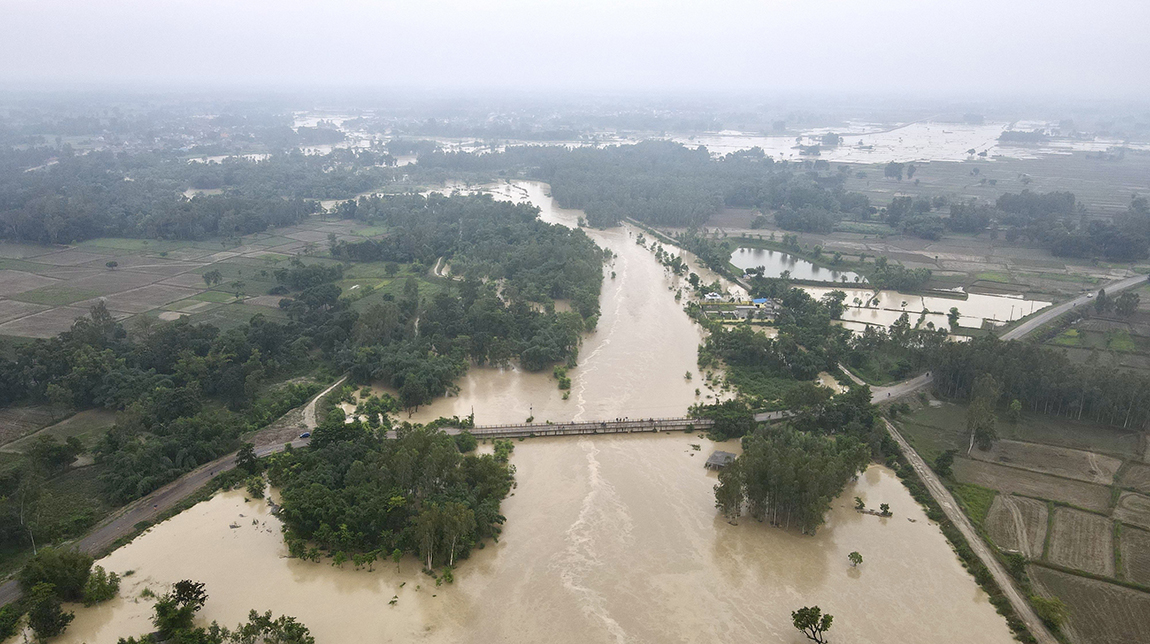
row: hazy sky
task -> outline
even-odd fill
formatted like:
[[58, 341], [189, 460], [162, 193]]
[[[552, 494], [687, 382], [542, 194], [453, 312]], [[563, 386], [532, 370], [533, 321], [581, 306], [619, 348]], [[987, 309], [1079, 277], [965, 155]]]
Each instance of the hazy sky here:
[[104, 84], [141, 81], [185, 84], [410, 87], [439, 89], [502, 88], [574, 90], [720, 90], [748, 93], [783, 91], [848, 92], [966, 95], [1031, 94], [1117, 98], [1150, 96], [1150, 2], [1105, 0], [792, 0], [657, 0], [323, 0], [0, 0], [0, 82]]

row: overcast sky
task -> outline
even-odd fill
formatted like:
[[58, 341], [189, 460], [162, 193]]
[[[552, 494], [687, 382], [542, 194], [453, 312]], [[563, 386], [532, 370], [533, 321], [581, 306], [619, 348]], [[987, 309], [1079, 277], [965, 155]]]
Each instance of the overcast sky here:
[[416, 87], [432, 89], [510, 88], [578, 91], [724, 91], [754, 94], [787, 91], [895, 94], [1083, 96], [1105, 98], [1150, 97], [1150, 2], [1126, 0], [788, 0], [408, 0], [0, 0], [0, 83], [104, 85], [138, 81], [198, 85]]

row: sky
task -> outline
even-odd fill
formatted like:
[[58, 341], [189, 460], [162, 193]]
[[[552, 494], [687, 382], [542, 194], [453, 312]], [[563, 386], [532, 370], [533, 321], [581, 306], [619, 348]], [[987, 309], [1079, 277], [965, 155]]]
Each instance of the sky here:
[[745, 94], [796, 92], [963, 96], [1031, 95], [1124, 99], [1150, 96], [1150, 2], [1106, 0], [904, 0], [409, 0], [0, 0], [0, 85], [107, 87], [128, 84], [186, 86], [423, 88], [435, 90], [506, 89], [582, 92], [729, 92]]

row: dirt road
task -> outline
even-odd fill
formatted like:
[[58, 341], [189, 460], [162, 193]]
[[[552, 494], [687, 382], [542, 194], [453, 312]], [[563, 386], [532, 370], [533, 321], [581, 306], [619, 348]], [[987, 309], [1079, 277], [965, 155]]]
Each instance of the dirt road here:
[[1051, 634], [1031, 606], [1028, 600], [1018, 589], [1010, 576], [987, 545], [977, 533], [965, 514], [958, 506], [949, 491], [892, 424], [884, 419], [889, 432], [899, 446], [901, 450], [949, 519], [961, 532], [971, 548], [987, 567], [998, 585], [1010, 602], [1015, 612], [1026, 625], [1039, 644], [1057, 644], [1057, 641]]

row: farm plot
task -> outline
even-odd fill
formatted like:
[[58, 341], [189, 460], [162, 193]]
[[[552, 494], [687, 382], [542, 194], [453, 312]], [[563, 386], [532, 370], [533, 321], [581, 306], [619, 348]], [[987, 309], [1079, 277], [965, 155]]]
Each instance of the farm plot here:
[[1041, 557], [1048, 524], [1048, 512], [1047, 503], [1039, 500], [1003, 494], [998, 494], [992, 504], [985, 521], [985, 525], [989, 535], [995, 544], [1004, 549], [1019, 552], [1031, 559]]
[[1091, 483], [1110, 485], [1123, 461], [1116, 458], [1097, 454], [1092, 452], [1048, 445], [1007, 440], [999, 440], [990, 451], [973, 450], [969, 456], [978, 460], [1005, 464], [1037, 472], [1081, 480]]
[[1075, 644], [1112, 644], [1122, 642], [1145, 642], [1150, 618], [1150, 594], [1109, 583], [1070, 574], [1036, 565], [1028, 566], [1028, 574], [1041, 595], [1058, 597], [1067, 605], [1069, 616], [1063, 627]]
[[1132, 488], [1146, 493], [1150, 493], [1150, 465], [1134, 463], [1125, 471], [1119, 483], [1123, 487]]
[[[58, 307], [0, 324], [0, 334], [37, 338], [49, 338], [70, 329], [76, 318], [88, 315], [88, 309], [69, 307]], [[113, 317], [118, 320], [125, 318], [129, 315], [112, 311]]]
[[1048, 558], [1050, 562], [1063, 566], [1109, 577], [1114, 577], [1113, 538], [1112, 540], [1113, 522], [1105, 517], [1069, 508], [1060, 507], [1056, 509], [1051, 536]]
[[22, 453], [26, 453], [40, 436], [50, 436], [62, 442], [70, 437], [77, 437], [86, 447], [91, 448], [94, 444], [115, 422], [116, 413], [103, 409], [93, 409], [79, 412], [66, 419], [54, 424], [0, 447], [0, 451]]
[[52, 410], [43, 406], [19, 406], [0, 408], [0, 445], [7, 444], [51, 424], [55, 420]]
[[1123, 567], [1126, 580], [1143, 585], [1150, 586], [1150, 532], [1123, 525], [1120, 540], [1120, 548]]
[[[132, 313], [140, 313], [195, 295], [197, 291], [174, 286], [159, 284], [150, 284], [143, 287], [110, 295], [104, 298], [108, 310]], [[94, 306], [97, 300], [80, 303], [76, 306]]]
[[1150, 529], [1150, 496], [1143, 495], [1138, 493], [1125, 491], [1120, 495], [1113, 516], [1127, 523]]
[[59, 252], [38, 256], [35, 262], [57, 266], [75, 266], [97, 261], [107, 261], [115, 257], [110, 254], [88, 252], [72, 249], [68, 249]]
[[21, 302], [10, 300], [0, 300], [0, 323], [6, 322], [21, 317], [49, 309], [46, 305]]
[[1109, 510], [1111, 493], [1108, 487], [1087, 483], [990, 463], [962, 458], [957, 458], [953, 467], [955, 477], [958, 481], [971, 483], [998, 490], [1003, 493], [1020, 495], [1065, 502], [1076, 506], [1103, 513]]
[[15, 270], [0, 270], [0, 296], [15, 294], [54, 284], [58, 280], [28, 272]]

